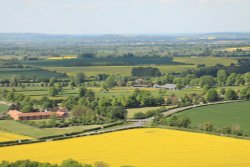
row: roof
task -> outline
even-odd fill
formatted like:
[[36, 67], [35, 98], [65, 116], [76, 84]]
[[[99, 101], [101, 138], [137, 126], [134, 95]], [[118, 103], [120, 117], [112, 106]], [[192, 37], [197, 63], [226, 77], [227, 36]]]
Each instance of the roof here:
[[62, 116], [66, 113], [61, 111], [53, 112], [37, 112], [23, 113], [19, 111], [15, 110], [9, 110], [8, 114], [11, 115], [15, 115], [21, 117], [36, 116], [50, 116], [54, 114], [55, 114], [59, 116]]
[[175, 89], [176, 87], [176, 85], [174, 84], [167, 84], [163, 85], [162, 86], [160, 85], [156, 85], [153, 87], [162, 88]]

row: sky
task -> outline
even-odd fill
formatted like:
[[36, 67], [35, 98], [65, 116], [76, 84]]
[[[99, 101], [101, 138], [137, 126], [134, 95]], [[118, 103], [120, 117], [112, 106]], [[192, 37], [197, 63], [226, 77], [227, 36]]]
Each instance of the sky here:
[[0, 0], [0, 33], [38, 33], [61, 34], [162, 34], [185, 33], [231, 32], [250, 32], [250, 0]]

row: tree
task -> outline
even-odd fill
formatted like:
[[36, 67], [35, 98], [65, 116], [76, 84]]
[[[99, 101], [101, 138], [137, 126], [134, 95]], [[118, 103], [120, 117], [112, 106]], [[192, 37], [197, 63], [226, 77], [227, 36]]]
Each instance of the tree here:
[[66, 160], [64, 160], [60, 166], [61, 167], [83, 167], [83, 165], [77, 161], [70, 159]]
[[206, 100], [210, 102], [217, 101], [219, 100], [218, 94], [216, 89], [209, 89], [206, 95]]
[[133, 118], [136, 119], [145, 119], [146, 118], [146, 114], [142, 112], [138, 112], [134, 114]]
[[34, 107], [30, 104], [25, 104], [22, 108], [22, 112], [28, 113], [26, 112], [32, 112], [33, 108]]
[[228, 77], [226, 81], [226, 85], [232, 86], [236, 84], [236, 74], [235, 73], [231, 73]]
[[219, 85], [221, 86], [225, 86], [226, 81], [227, 77], [227, 72], [224, 70], [219, 70], [217, 73], [217, 80]]
[[177, 121], [177, 126], [179, 127], [188, 128], [191, 123], [191, 120], [189, 118], [185, 117], [180, 117]]
[[225, 98], [228, 100], [237, 100], [238, 99], [238, 95], [237, 94], [234, 90], [230, 89], [228, 89], [225, 94]]
[[87, 88], [84, 86], [83, 86], [79, 88], [78, 95], [80, 97], [84, 97], [85, 96], [87, 92]]
[[221, 95], [224, 95], [226, 93], [226, 89], [225, 88], [221, 88], [220, 91]]
[[75, 105], [71, 111], [71, 114], [74, 118], [79, 119], [80, 119], [82, 123], [87, 124], [93, 123], [95, 121], [96, 117], [96, 113], [91, 109], [84, 105], [77, 105], [76, 107]]
[[127, 110], [122, 106], [111, 106], [106, 109], [109, 111], [109, 116], [111, 119], [112, 120], [119, 120], [126, 119], [127, 115]]
[[18, 81], [16, 76], [12, 76], [12, 79], [11, 77], [10, 82], [11, 86], [17, 86], [18, 85]]
[[200, 78], [200, 87], [202, 88], [206, 87], [210, 88], [214, 86], [215, 85], [215, 81], [212, 76], [204, 76]]
[[79, 98], [78, 97], [70, 96], [68, 98], [63, 101], [62, 106], [66, 107], [68, 110], [71, 110], [74, 106], [78, 104]]
[[245, 74], [245, 79], [244, 77], [245, 81], [245, 85], [250, 86], [250, 72], [249, 72]]
[[80, 85], [85, 81], [86, 77], [86, 75], [85, 74], [81, 72], [77, 72], [74, 76], [74, 80], [76, 84]]
[[214, 129], [214, 125], [211, 123], [210, 122], [206, 122], [206, 124], [205, 122], [202, 128], [204, 130], [208, 132], [212, 132]]
[[161, 73], [159, 69], [158, 68], [148, 67], [136, 67], [132, 68], [131, 76], [132, 74], [132, 76], [141, 77], [150, 77], [148, 76], [154, 77], [161, 76]]
[[39, 101], [41, 106], [43, 110], [50, 108], [54, 107], [53, 106], [53, 105], [52, 101], [46, 96], [43, 96], [40, 100], [41, 101]]
[[105, 86], [106, 87], [110, 89], [114, 87], [115, 86], [116, 86], [115, 76], [109, 76], [106, 80], [104, 84]]
[[56, 89], [58, 88], [52, 87], [49, 89], [49, 95], [53, 97], [59, 94], [58, 90]]
[[240, 95], [241, 99], [250, 99], [250, 89], [248, 86], [247, 88], [243, 88], [240, 92]]

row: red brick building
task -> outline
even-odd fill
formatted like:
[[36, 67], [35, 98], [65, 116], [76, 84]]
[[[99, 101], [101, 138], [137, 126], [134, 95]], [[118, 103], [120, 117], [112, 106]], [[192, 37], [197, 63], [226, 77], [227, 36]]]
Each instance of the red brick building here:
[[8, 115], [10, 115], [10, 117], [11, 117], [15, 120], [34, 120], [45, 119], [49, 119], [52, 115], [56, 115], [58, 118], [62, 118], [67, 116], [67, 112], [62, 110], [63, 109], [61, 109], [54, 112], [49, 111], [47, 112], [37, 112], [23, 113], [19, 111], [15, 110], [9, 110]]

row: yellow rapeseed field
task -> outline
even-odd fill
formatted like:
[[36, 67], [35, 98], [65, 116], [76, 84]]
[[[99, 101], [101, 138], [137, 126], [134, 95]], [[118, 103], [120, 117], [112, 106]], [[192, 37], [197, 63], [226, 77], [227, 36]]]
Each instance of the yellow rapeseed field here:
[[114, 167], [117, 167], [123, 165], [131, 165], [141, 167], [237, 167], [250, 167], [250, 141], [225, 137], [196, 133], [173, 130], [160, 129], [156, 128], [146, 128], [144, 129], [136, 129], [98, 135], [71, 139], [51, 142], [5, 147], [0, 148], [0, 160], [7, 160], [12, 161], [20, 159], [29, 159], [41, 161], [48, 161], [54, 163], [59, 163], [65, 159], [72, 158], [87, 163], [92, 163], [96, 161], [104, 161]]
[[10, 141], [24, 139], [31, 138], [29, 137], [24, 136], [11, 133], [3, 131], [0, 130], [0, 142]]

